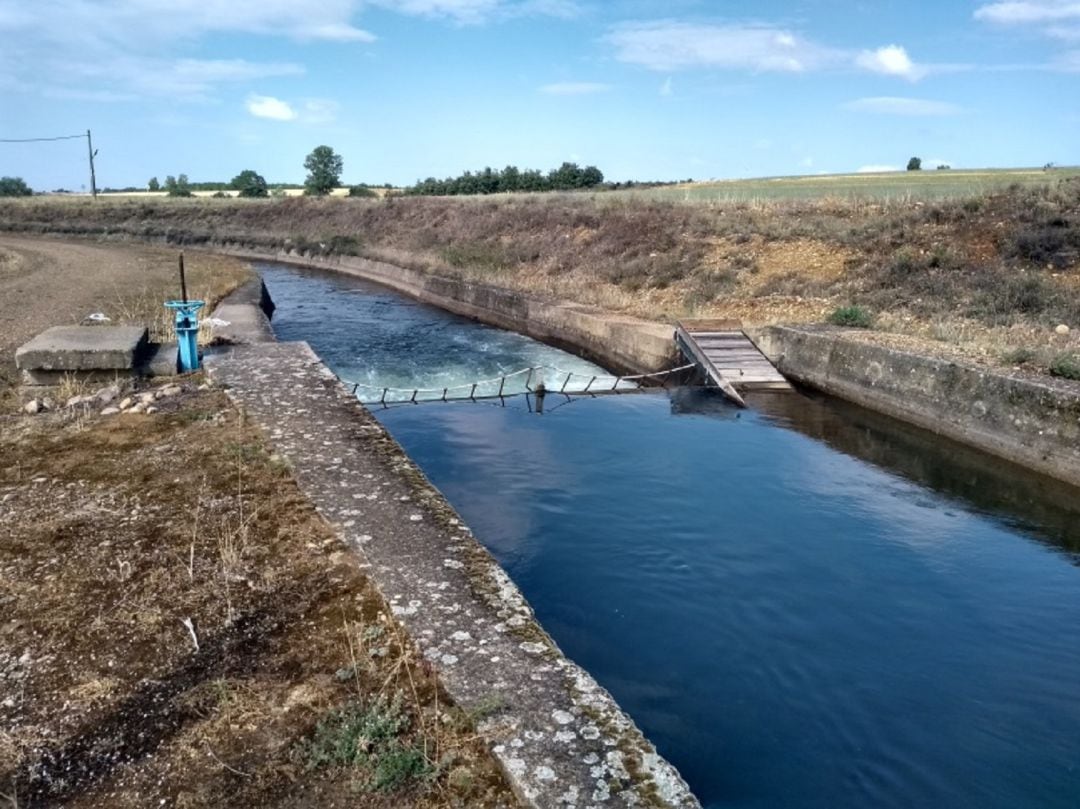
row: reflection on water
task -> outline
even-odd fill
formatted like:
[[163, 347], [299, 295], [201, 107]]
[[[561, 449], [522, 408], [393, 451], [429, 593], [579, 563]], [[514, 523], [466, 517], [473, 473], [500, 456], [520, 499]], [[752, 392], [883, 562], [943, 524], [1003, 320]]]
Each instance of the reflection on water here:
[[[709, 806], [786, 807], [1076, 807], [1080, 788], [1080, 572], [1076, 565], [1077, 493], [858, 409], [797, 394], [756, 398], [751, 411], [737, 411], [707, 391], [681, 390], [576, 401], [538, 417], [523, 398], [501, 405], [437, 404], [376, 411], [381, 419], [508, 569], [560, 646], [608, 687]], [[293, 319], [294, 304], [321, 305], [301, 278], [284, 287], [270, 277], [281, 337], [309, 339], [321, 356], [363, 363], [355, 330], [333, 328], [336, 313]], [[441, 356], [420, 340], [401, 362], [437, 367]], [[414, 303], [383, 313], [425, 329]], [[437, 312], [436, 330], [477, 327]], [[339, 295], [333, 306], [363, 305], [364, 294]], [[391, 367], [391, 345], [365, 348]]]

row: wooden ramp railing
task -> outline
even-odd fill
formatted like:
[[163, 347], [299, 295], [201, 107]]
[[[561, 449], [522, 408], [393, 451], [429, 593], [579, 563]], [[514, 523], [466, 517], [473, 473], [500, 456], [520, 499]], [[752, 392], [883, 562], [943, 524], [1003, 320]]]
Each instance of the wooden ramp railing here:
[[739, 392], [766, 390], [792, 390], [791, 385], [745, 334], [738, 320], [687, 320], [678, 323], [675, 335], [676, 341], [685, 356], [699, 366], [703, 373], [730, 398], [742, 407], [746, 404]]

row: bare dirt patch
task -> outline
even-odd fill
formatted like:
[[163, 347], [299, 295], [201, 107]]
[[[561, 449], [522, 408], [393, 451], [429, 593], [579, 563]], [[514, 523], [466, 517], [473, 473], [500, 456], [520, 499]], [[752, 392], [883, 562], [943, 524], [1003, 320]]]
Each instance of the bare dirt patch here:
[[[176, 248], [122, 247], [75, 242], [4, 237], [0, 238], [0, 400], [16, 381], [13, 355], [17, 347], [50, 326], [76, 324], [92, 313], [102, 312], [115, 324], [143, 324], [151, 327], [153, 339], [170, 339], [171, 319], [162, 302], [179, 296]], [[188, 256], [187, 267], [190, 297], [202, 297], [212, 305], [253, 275], [248, 263], [225, 257], [201, 254]]]
[[509, 806], [514, 801], [470, 718], [451, 706], [356, 562], [297, 489], [287, 469], [220, 392], [191, 390], [164, 401], [159, 414], [102, 417], [69, 410], [38, 417], [4, 417], [0, 441], [0, 788], [15, 805], [113, 806]]

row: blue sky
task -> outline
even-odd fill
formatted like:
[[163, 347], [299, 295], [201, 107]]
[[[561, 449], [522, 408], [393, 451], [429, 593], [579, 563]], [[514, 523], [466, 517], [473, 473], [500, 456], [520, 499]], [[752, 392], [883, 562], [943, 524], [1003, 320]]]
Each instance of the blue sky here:
[[[149, 176], [185, 173], [193, 180], [227, 179], [250, 167], [274, 181], [303, 181], [302, 159], [315, 145], [329, 144], [345, 158], [345, 182], [405, 183], [491, 165], [548, 169], [566, 160], [598, 165], [610, 179], [697, 179], [842, 172], [904, 165], [911, 155], [962, 167], [1080, 164], [1080, 0], [849, 2], [830, 0], [744, 3], [692, 0], [40, 0], [0, 0], [0, 139], [94, 132], [100, 186], [144, 185]], [[86, 185], [84, 144], [0, 144], [0, 175], [20, 175], [38, 190]]]

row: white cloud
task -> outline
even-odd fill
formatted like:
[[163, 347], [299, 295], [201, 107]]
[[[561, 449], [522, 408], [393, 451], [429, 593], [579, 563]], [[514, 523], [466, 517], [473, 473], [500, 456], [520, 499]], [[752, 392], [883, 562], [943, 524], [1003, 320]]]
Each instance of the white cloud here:
[[332, 99], [314, 98], [305, 99], [298, 103], [293, 103], [271, 96], [252, 94], [245, 100], [245, 108], [252, 116], [279, 121], [290, 121], [312, 125], [323, 125], [333, 123], [337, 117], [341, 105]]
[[803, 72], [821, 67], [837, 59], [837, 52], [814, 43], [790, 31], [766, 24], [695, 24], [676, 21], [628, 23], [615, 26], [603, 39], [614, 47], [618, 61], [644, 66], [657, 72], [699, 67], [752, 70], [762, 72]]
[[1080, 20], [1080, 3], [1073, 0], [1029, 0], [1025, 1], [991, 3], [981, 6], [973, 13], [976, 19], [1004, 25], [1050, 23], [1075, 20]]
[[245, 107], [250, 114], [256, 117], [280, 121], [291, 121], [297, 119], [297, 112], [286, 102], [271, 96], [265, 96], [252, 94], [245, 102]]
[[391, 11], [405, 15], [447, 19], [462, 25], [482, 24], [493, 19], [526, 16], [550, 16], [566, 18], [578, 16], [582, 9], [575, 0], [521, 0], [517, 3], [506, 0], [366, 0], [365, 5]]
[[539, 92], [549, 95], [565, 96], [578, 95], [586, 95], [606, 92], [612, 89], [610, 85], [601, 83], [585, 82], [565, 82], [561, 83], [554, 83], [545, 85], [539, 88]]
[[849, 110], [899, 116], [928, 117], [957, 115], [963, 112], [962, 108], [952, 103], [925, 99], [901, 97], [867, 97], [845, 103], [843, 107]]
[[889, 45], [872, 50], [865, 50], [856, 57], [856, 65], [862, 68], [873, 72], [915, 80], [925, 75], [926, 69], [916, 65], [903, 47], [896, 45]]
[[857, 169], [857, 173], [863, 174], [874, 173], [883, 173], [901, 171], [900, 167], [892, 165], [882, 164], [872, 164], [862, 166]]

